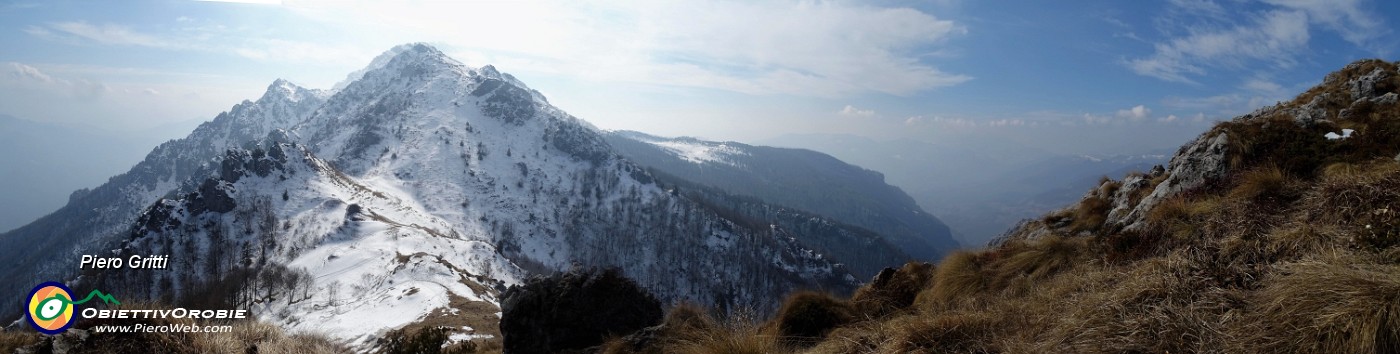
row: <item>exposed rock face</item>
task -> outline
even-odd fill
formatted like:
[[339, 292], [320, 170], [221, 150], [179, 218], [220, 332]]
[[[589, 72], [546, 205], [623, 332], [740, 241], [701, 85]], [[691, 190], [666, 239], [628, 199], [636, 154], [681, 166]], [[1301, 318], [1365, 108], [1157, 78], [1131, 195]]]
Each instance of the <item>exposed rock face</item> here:
[[1108, 214], [1107, 219], [1110, 224], [1115, 224], [1119, 223], [1130, 215], [1135, 210], [1136, 204], [1132, 204], [1132, 196], [1147, 188], [1151, 188], [1153, 179], [1158, 177], [1165, 173], [1165, 170], [1160, 168], [1154, 168], [1151, 175], [1135, 175], [1127, 177], [1122, 181], [1122, 185], [1113, 196], [1112, 201], [1112, 208]]
[[[1117, 220], [1112, 213], [1107, 221], [1112, 225], [1119, 225], [1129, 229], [1141, 227], [1141, 223], [1146, 212], [1166, 198], [1186, 190], [1198, 187], [1213, 179], [1221, 178], [1229, 172], [1227, 155], [1229, 151], [1229, 139], [1226, 133], [1219, 132], [1213, 135], [1209, 134], [1203, 135], [1179, 150], [1166, 169], [1167, 178], [1154, 189], [1152, 193], [1145, 197], [1125, 215]], [[1115, 196], [1115, 208], [1128, 202], [1127, 198], [1132, 193], [1120, 193]]]
[[1365, 75], [1357, 79], [1346, 83], [1353, 100], [1358, 100], [1376, 97], [1384, 93], [1387, 93], [1394, 88], [1391, 84], [1391, 79], [1395, 74], [1381, 67], [1377, 67]]
[[619, 336], [659, 324], [663, 313], [659, 301], [614, 269], [600, 272], [573, 272], [551, 277], [535, 277], [522, 286], [511, 287], [504, 295], [502, 303], [502, 317], [500, 327], [504, 342], [504, 351], [512, 353], [554, 353], [583, 350], [603, 343], [608, 337]]

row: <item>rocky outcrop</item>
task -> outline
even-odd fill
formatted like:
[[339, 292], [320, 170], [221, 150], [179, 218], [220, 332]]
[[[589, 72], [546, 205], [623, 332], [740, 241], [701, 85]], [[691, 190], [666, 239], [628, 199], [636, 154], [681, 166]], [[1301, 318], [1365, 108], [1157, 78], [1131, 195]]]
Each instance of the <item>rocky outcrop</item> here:
[[[1070, 227], [1089, 203], [1106, 203], [1110, 205], [1101, 230], [1109, 232], [1143, 230], [1146, 226], [1146, 215], [1166, 199], [1222, 180], [1247, 167], [1237, 166], [1244, 159], [1255, 159], [1254, 163], [1280, 163], [1278, 154], [1250, 148], [1262, 138], [1278, 140], [1279, 136], [1261, 137], [1250, 134], [1277, 134], [1281, 131], [1302, 134], [1287, 135], [1288, 139], [1305, 139], [1316, 131], [1319, 140], [1327, 131], [1337, 131], [1344, 127], [1356, 127], [1356, 134], [1388, 133], [1390, 128], [1375, 122], [1377, 113], [1385, 119], [1400, 101], [1400, 69], [1397, 64], [1376, 60], [1361, 60], [1327, 76], [1323, 83], [1302, 94], [1294, 100], [1262, 108], [1236, 118], [1205, 133], [1179, 149], [1166, 167], [1156, 167], [1150, 173], [1129, 175], [1120, 181], [1107, 181], [1088, 193], [1077, 203], [1050, 215], [1042, 220], [1025, 222], [1005, 237], [1031, 239], [1060, 232], [1077, 233]], [[1310, 160], [1298, 166], [1303, 174], [1321, 167], [1312, 165], [1326, 162]], [[1377, 140], [1373, 136], [1366, 144], [1389, 146], [1385, 139]], [[1308, 142], [1319, 146], [1318, 151], [1334, 151], [1322, 145], [1326, 141]], [[1378, 148], [1385, 158], [1394, 150]], [[1275, 125], [1291, 122], [1297, 127], [1282, 127]], [[1374, 155], [1346, 157], [1372, 159]], [[1362, 127], [1373, 124], [1370, 131]], [[1374, 154], [1377, 149], [1373, 149], [1365, 154]]]
[[1358, 78], [1347, 83], [1352, 100], [1356, 100], [1372, 98], [1387, 93], [1395, 89], [1392, 82], [1395, 73], [1382, 67], [1377, 67], [1366, 74]]
[[[1107, 221], [1111, 225], [1123, 226], [1127, 230], [1141, 227], [1145, 214], [1163, 200], [1183, 191], [1199, 187], [1214, 179], [1223, 178], [1229, 171], [1228, 159], [1229, 147], [1229, 137], [1225, 132], [1206, 133], [1180, 149], [1170, 162], [1165, 171], [1167, 176], [1152, 192], [1140, 201], [1126, 214], [1120, 212], [1121, 218], [1115, 218], [1111, 213]], [[1114, 196], [1115, 210], [1125, 210], [1131, 193], [1120, 193]], [[1143, 183], [1142, 178], [1134, 183]], [[1125, 207], [1120, 209], [1116, 206]]]

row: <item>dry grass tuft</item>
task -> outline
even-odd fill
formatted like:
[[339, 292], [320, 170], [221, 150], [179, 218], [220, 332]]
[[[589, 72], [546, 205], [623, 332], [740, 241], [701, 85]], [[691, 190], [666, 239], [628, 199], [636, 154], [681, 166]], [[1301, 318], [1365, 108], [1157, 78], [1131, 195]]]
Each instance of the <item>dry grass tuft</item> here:
[[1233, 199], [1255, 201], [1280, 194], [1286, 188], [1290, 181], [1283, 171], [1274, 166], [1266, 166], [1244, 172], [1239, 178], [1239, 184], [1229, 192], [1229, 197]]
[[1175, 252], [1170, 255], [1140, 262], [1128, 270], [1103, 272], [1115, 282], [1107, 287], [1080, 294], [1080, 298], [1062, 305], [1060, 309], [1063, 313], [1047, 336], [1052, 347], [1057, 347], [1060, 351], [1105, 353], [1110, 352], [1169, 353], [1210, 351], [1210, 347], [1224, 345], [1220, 319], [1232, 302], [1232, 293], [1196, 274], [1200, 264], [1185, 252]]
[[1002, 319], [992, 313], [984, 312], [961, 312], [944, 314], [937, 316], [916, 316], [902, 317], [896, 324], [896, 337], [892, 342], [894, 351], [904, 353], [997, 353], [1001, 352], [993, 338], [1000, 328]]
[[1009, 282], [1019, 279], [1027, 281], [1038, 281], [1079, 264], [1089, 261], [1087, 238], [1079, 237], [1071, 238], [1052, 234], [1027, 244], [1010, 245], [998, 251], [1002, 253], [992, 265], [990, 275], [1000, 288]]
[[815, 343], [824, 337], [833, 329], [851, 322], [854, 318], [852, 309], [843, 301], [835, 298], [829, 294], [809, 291], [801, 291], [789, 296], [779, 310], [773, 321], [773, 325], [784, 340], [798, 346], [808, 346]]
[[987, 275], [988, 254], [963, 251], [956, 251], [944, 258], [937, 268], [931, 285], [917, 295], [915, 302], [923, 309], [947, 307], [957, 300], [972, 297], [988, 288], [990, 279]]
[[881, 318], [909, 307], [914, 303], [920, 291], [927, 287], [929, 282], [933, 278], [934, 268], [932, 264], [920, 262], [909, 262], [897, 271], [887, 273], [883, 272], [873, 281], [858, 289], [851, 298], [850, 303], [860, 317], [869, 318]]
[[707, 331], [698, 331], [694, 339], [683, 340], [668, 346], [662, 351], [668, 353], [695, 354], [759, 354], [784, 353], [793, 351], [781, 343], [774, 334], [765, 332], [758, 322], [745, 312], [736, 312], [725, 320], [723, 324]]
[[1099, 231], [1103, 227], [1108, 215], [1112, 208], [1112, 203], [1107, 196], [1112, 196], [1117, 187], [1117, 182], [1111, 182], [1100, 188], [1107, 191], [1100, 195], [1092, 196], [1080, 201], [1071, 215], [1073, 220], [1068, 227], [1072, 233], [1089, 232]]
[[1243, 327], [1241, 336], [1247, 339], [1240, 349], [1257, 348], [1260, 352], [1327, 353], [1400, 353], [1400, 267], [1392, 265], [1376, 265], [1354, 257], [1339, 257], [1323, 261], [1310, 261], [1291, 264], [1280, 268], [1277, 277], [1258, 293], [1258, 308], [1245, 322], [1252, 325]]
[[669, 333], [692, 333], [711, 330], [719, 326], [704, 308], [702, 308], [695, 304], [686, 302], [677, 305], [669, 309], [663, 321], [663, 325]]

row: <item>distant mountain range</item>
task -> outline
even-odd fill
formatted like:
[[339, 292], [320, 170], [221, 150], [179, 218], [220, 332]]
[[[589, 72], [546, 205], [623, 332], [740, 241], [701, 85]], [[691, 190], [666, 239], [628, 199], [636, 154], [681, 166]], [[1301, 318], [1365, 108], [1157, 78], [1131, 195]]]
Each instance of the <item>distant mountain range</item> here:
[[883, 172], [889, 183], [909, 192], [921, 207], [948, 224], [961, 244], [975, 248], [1006, 232], [1022, 220], [1035, 217], [1078, 200], [1083, 190], [1095, 185], [1102, 176], [1118, 178], [1131, 171], [1148, 171], [1153, 166], [1165, 163], [1170, 156], [1170, 150], [1131, 155], [1077, 155], [1051, 153], [1010, 142], [975, 139], [941, 142], [906, 140], [883, 141], [850, 135], [834, 134], [788, 135], [762, 141], [766, 144], [810, 149], [827, 153], [844, 161]]

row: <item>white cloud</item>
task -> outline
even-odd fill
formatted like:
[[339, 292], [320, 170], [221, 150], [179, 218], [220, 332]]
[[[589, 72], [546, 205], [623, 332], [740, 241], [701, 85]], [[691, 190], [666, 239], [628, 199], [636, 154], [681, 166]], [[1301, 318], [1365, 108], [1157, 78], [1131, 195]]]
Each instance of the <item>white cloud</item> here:
[[999, 119], [997, 120], [992, 120], [987, 122], [987, 125], [993, 127], [1023, 126], [1026, 125], [1026, 121], [1019, 119]]
[[1179, 118], [1175, 115], [1169, 115], [1167, 116], [1158, 120], [1158, 121], [1164, 123], [1173, 123], [1179, 120]]
[[851, 105], [847, 105], [836, 113], [843, 116], [854, 117], [872, 117], [877, 113], [873, 110], [865, 110], [859, 109]]
[[1305, 12], [1311, 22], [1320, 24], [1327, 28], [1340, 34], [1344, 39], [1353, 44], [1364, 47], [1373, 46], [1376, 39], [1383, 38], [1390, 33], [1385, 27], [1383, 20], [1376, 16], [1374, 10], [1363, 8], [1363, 0], [1261, 0], [1264, 2], [1273, 5]]
[[1194, 82], [1187, 76], [1207, 74], [1207, 67], [1238, 67], [1254, 61], [1265, 61], [1281, 67], [1291, 66], [1293, 62], [1293, 53], [1306, 47], [1309, 38], [1308, 15], [1302, 11], [1270, 11], [1254, 17], [1250, 23], [1222, 30], [1192, 29], [1191, 34], [1154, 45], [1154, 53], [1150, 56], [1128, 61], [1128, 66], [1138, 74], [1176, 82]]
[[935, 125], [945, 127], [970, 128], [979, 126], [978, 121], [965, 118], [954, 118], [939, 116], [933, 116], [929, 117], [921, 116], [913, 116], [905, 119], [905, 125], [912, 127]]
[[32, 66], [15, 62], [11, 62], [1, 66], [9, 77], [16, 79], [10, 82], [30, 90], [54, 92], [73, 98], [88, 100], [95, 99], [112, 90], [107, 84], [88, 80], [73, 80], [54, 77]]
[[505, 69], [567, 75], [591, 80], [719, 89], [754, 94], [786, 94], [832, 97], [871, 92], [908, 95], [933, 88], [954, 85], [970, 80], [970, 76], [938, 70], [927, 54], [944, 52], [944, 42], [968, 32], [964, 26], [911, 8], [885, 8], [855, 3], [831, 1], [688, 1], [657, 3], [646, 1], [601, 2], [560, 0], [523, 2], [426, 3], [411, 7], [382, 3], [307, 2], [288, 7], [312, 20], [377, 28], [394, 35], [447, 44], [452, 52], [470, 52]]
[[33, 67], [20, 63], [12, 62], [7, 65], [11, 76], [17, 79], [22, 79], [33, 80], [46, 83], [50, 83], [54, 81], [52, 77]]
[[1136, 121], [1141, 121], [1146, 119], [1151, 114], [1151, 110], [1143, 105], [1138, 105], [1128, 109], [1118, 110], [1115, 115], [1120, 118], [1127, 118]]

